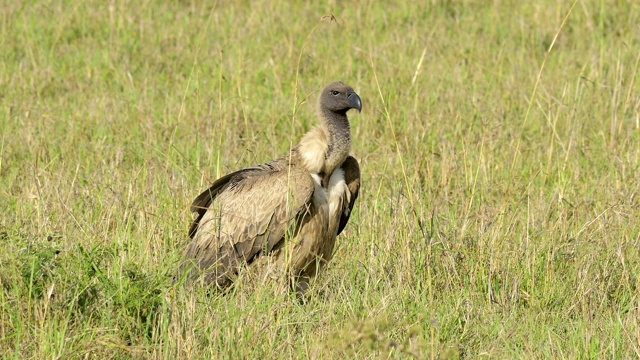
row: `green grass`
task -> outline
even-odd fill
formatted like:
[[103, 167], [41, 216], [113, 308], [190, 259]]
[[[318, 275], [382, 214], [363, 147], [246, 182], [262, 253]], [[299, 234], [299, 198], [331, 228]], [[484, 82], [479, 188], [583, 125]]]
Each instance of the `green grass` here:
[[[640, 5], [636, 1], [592, 0], [569, 2], [449, 1], [410, 4], [390, 2], [292, 2], [112, 1], [6, 2], [0, 11], [0, 355], [6, 358], [499, 358], [640, 358], [640, 54]], [[363, 187], [350, 223], [339, 240], [333, 262], [313, 285], [305, 305], [272, 286], [255, 289], [239, 287], [225, 296], [173, 286], [172, 277], [187, 245], [190, 201], [222, 173], [280, 157], [315, 123], [316, 90], [336, 79], [352, 85], [364, 100], [363, 114], [352, 114], [353, 151], [363, 170]]]

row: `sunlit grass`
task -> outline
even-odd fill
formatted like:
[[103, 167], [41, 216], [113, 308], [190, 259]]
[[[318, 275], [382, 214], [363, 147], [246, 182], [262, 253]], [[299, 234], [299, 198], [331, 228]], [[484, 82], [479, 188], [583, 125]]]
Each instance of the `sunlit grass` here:
[[[74, 2], [58, 1], [4, 5], [0, 15], [0, 353], [3, 358], [380, 358], [476, 358], [631, 358], [640, 357], [640, 253], [640, 68], [640, 6], [636, 2], [580, 1], [570, 13], [571, 3], [550, 1], [529, 3], [460, 1], [412, 3], [364, 2], [295, 3], [281, 2]], [[363, 99], [363, 113], [351, 115], [353, 151], [363, 170], [363, 187], [350, 223], [340, 238], [333, 261], [315, 282], [304, 305], [274, 285], [237, 287], [224, 296], [199, 289], [192, 291], [173, 284], [175, 269], [187, 245], [190, 201], [221, 174], [281, 156], [314, 124], [316, 91], [335, 79], [351, 84]]]

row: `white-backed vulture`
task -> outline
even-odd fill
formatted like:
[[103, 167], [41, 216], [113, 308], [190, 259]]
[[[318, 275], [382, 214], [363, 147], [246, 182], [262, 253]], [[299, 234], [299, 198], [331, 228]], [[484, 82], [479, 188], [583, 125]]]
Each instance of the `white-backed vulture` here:
[[360, 170], [357, 160], [349, 155], [351, 146], [350, 127], [347, 112], [351, 109], [362, 110], [362, 100], [351, 87], [341, 82], [333, 82], [323, 89], [318, 102], [318, 114], [320, 125], [310, 130], [286, 156], [268, 163], [237, 171], [222, 177], [193, 201], [190, 209], [198, 215], [188, 231], [192, 241], [187, 250], [179, 272], [190, 271], [186, 276], [189, 281], [200, 281], [223, 288], [231, 284], [243, 266], [264, 263], [264, 257], [286, 272], [293, 290], [305, 291], [309, 281], [332, 257], [336, 238], [346, 226], [360, 188]]

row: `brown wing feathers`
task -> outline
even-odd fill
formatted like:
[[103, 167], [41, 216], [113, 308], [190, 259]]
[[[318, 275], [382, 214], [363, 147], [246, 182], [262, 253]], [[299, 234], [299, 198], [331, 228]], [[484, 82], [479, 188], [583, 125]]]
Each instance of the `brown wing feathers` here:
[[359, 193], [360, 183], [360, 172], [359, 165], [356, 159], [349, 155], [342, 166], [344, 173], [344, 180], [350, 192], [350, 200], [346, 210], [341, 214], [337, 235], [339, 235], [344, 229], [349, 220], [354, 205]]
[[[205, 273], [206, 282], [213, 283], [223, 286], [230, 282], [241, 264], [250, 262], [263, 251], [269, 252], [283, 239], [286, 231], [297, 222], [291, 220], [304, 215], [307, 208], [307, 204], [313, 193], [313, 182], [310, 175], [297, 168], [287, 169], [286, 161], [278, 161], [237, 172], [214, 183], [210, 190], [200, 195], [192, 208], [199, 214], [191, 227], [191, 234], [193, 241], [185, 256], [186, 259], [193, 259], [200, 269], [206, 269], [214, 265], [218, 267]], [[272, 191], [264, 191], [268, 187]], [[288, 188], [293, 189], [290, 194]]]
[[211, 187], [196, 197], [192, 203], [190, 208], [193, 213], [198, 213], [198, 215], [191, 225], [189, 232], [189, 237], [192, 238], [197, 230], [198, 224], [208, 209], [214, 199], [229, 186], [233, 187], [234, 185], [251, 176], [259, 176], [267, 174], [275, 170], [272, 163], [267, 163], [255, 167], [239, 170], [224, 176], [215, 181]]
[[198, 215], [191, 225], [189, 232], [189, 237], [193, 238], [198, 227], [200, 221], [208, 209], [211, 203], [219, 193], [223, 191], [232, 178], [245, 170], [240, 170], [222, 177], [214, 182], [214, 184], [208, 189], [195, 198], [190, 207], [191, 211], [197, 213]]

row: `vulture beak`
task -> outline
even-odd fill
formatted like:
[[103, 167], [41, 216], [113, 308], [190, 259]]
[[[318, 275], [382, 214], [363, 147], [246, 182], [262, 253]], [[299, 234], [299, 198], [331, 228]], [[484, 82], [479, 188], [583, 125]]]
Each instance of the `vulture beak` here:
[[347, 94], [347, 101], [350, 106], [355, 109], [360, 113], [362, 108], [362, 104], [361, 99], [358, 94], [353, 91], [349, 91]]

